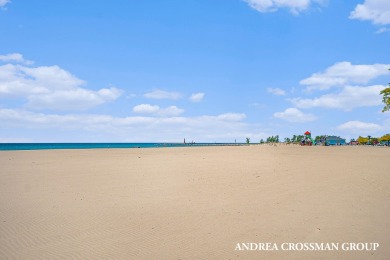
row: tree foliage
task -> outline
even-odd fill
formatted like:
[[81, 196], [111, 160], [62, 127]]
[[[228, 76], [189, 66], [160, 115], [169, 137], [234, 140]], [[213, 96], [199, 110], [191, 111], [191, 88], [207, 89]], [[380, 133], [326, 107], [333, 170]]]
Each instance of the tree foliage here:
[[382, 112], [389, 111], [390, 109], [390, 84], [389, 82], [389, 87], [384, 89], [380, 93], [383, 97], [382, 96], [382, 101], [384, 104], [385, 105], [383, 109], [382, 108]]
[[360, 144], [364, 144], [368, 143], [369, 139], [370, 138], [359, 136], [357, 140], [358, 143]]
[[[303, 140], [304, 138], [304, 136], [302, 135], [293, 135], [292, 138], [284, 138], [284, 141], [288, 143], [297, 143]], [[276, 138], [277, 136], [277, 142], [279, 142], [279, 137], [277, 134]]]
[[268, 143], [279, 143], [279, 135], [275, 135], [277, 136], [272, 136], [267, 138], [266, 141]]
[[373, 144], [375, 145], [379, 143], [390, 143], [390, 134], [386, 134], [381, 137], [373, 137], [369, 135], [366, 137], [359, 136], [359, 138], [357, 140], [358, 143], [361, 144]]
[[325, 140], [326, 136], [324, 135], [318, 135], [320, 136], [316, 136], [314, 140], [315, 140], [316, 143], [318, 143], [324, 140]]
[[296, 142], [301, 142], [304, 138], [304, 136], [302, 135], [298, 135], [296, 138]]
[[385, 142], [389, 142], [390, 140], [390, 134], [386, 134], [384, 135], [379, 139], [382, 143], [382, 141]]
[[379, 93], [383, 95], [382, 100], [382, 101], [385, 105], [383, 109], [382, 108], [382, 112], [389, 111], [390, 109], [390, 87], [389, 87], [385, 89]]
[[292, 139], [291, 137], [291, 142], [295, 143], [297, 140], [297, 136], [295, 135], [293, 135]]

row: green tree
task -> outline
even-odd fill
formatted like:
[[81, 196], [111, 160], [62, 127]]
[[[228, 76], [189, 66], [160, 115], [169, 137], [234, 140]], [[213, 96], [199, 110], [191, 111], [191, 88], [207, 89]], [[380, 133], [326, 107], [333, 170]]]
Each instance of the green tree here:
[[293, 143], [297, 142], [297, 136], [295, 135], [294, 134], [291, 140]]
[[266, 142], [269, 143], [279, 143], [279, 135], [275, 135], [277, 136], [273, 136], [267, 137]]
[[382, 112], [389, 111], [390, 109], [390, 84], [389, 82], [389, 87], [384, 89], [380, 93], [383, 97], [382, 96], [382, 101], [385, 105], [383, 109], [382, 108]]
[[316, 136], [314, 140], [315, 140], [316, 143], [322, 142], [320, 141], [325, 139], [325, 136], [323, 135], [319, 135], [321, 136]]
[[360, 136], [359, 136], [357, 140], [359, 144], [366, 144], [368, 142], [368, 138]]
[[248, 136], [246, 139], [246, 143], [249, 144], [250, 144], [250, 138]]
[[382, 142], [388, 143], [386, 144], [389, 145], [390, 143], [390, 134], [386, 134], [384, 135], [379, 139], [381, 143]]

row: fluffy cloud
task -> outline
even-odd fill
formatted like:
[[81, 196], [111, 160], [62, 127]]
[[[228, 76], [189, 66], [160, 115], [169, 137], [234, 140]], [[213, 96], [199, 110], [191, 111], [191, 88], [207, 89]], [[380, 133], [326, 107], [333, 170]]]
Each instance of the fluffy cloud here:
[[50, 93], [37, 95], [32, 95], [27, 97], [28, 100], [27, 105], [29, 108], [38, 109], [69, 110], [85, 110], [98, 105], [115, 100], [116, 98], [120, 96], [122, 92], [116, 88], [102, 89], [98, 91], [93, 91], [81, 88], [70, 90], [64, 90], [54, 91]]
[[148, 114], [157, 113], [155, 112], [159, 111], [160, 107], [156, 105], [145, 104], [141, 104], [139, 105], [138, 105], [133, 108], [133, 112], [138, 113], [144, 113]]
[[267, 92], [272, 94], [275, 95], [281, 96], [286, 95], [286, 92], [283, 90], [279, 88], [267, 88]]
[[185, 111], [175, 106], [170, 106], [166, 108], [160, 108], [160, 107], [156, 105], [145, 104], [141, 104], [139, 105], [138, 105], [133, 108], [133, 112], [143, 114], [152, 114], [162, 116], [177, 116], [183, 113]]
[[[20, 64], [5, 64], [0, 67], [0, 98], [5, 97], [10, 97], [21, 98], [27, 101], [26, 105], [31, 108], [36, 109], [74, 110], [83, 110], [117, 99], [123, 92], [115, 87], [101, 89], [97, 91], [87, 89], [82, 87], [86, 83], [70, 73], [57, 66], [49, 66], [31, 67]], [[26, 64], [26, 60], [19, 54], [1, 55], [2, 61], [12, 61]]]
[[306, 114], [296, 108], [287, 108], [286, 110], [282, 112], [278, 112], [274, 113], [274, 117], [277, 118], [285, 120], [289, 122], [306, 122], [313, 121], [317, 119], [314, 115], [310, 114]]
[[390, 73], [388, 69], [390, 66], [390, 64], [357, 65], [353, 65], [349, 62], [339, 62], [328, 68], [324, 72], [320, 73], [315, 73], [310, 77], [300, 81], [300, 84], [307, 86], [307, 90], [311, 90], [316, 89], [324, 90], [329, 89], [333, 87], [346, 85], [351, 84], [366, 84], [371, 80], [376, 78], [382, 75], [389, 75]]
[[198, 92], [200, 93], [195, 93], [190, 96], [189, 100], [192, 102], [201, 102], [203, 99], [205, 95], [205, 93], [204, 93]]
[[0, 0], [0, 7], [4, 7], [6, 4], [10, 3], [10, 0]]
[[272, 12], [276, 11], [281, 8], [286, 8], [290, 10], [293, 14], [297, 14], [309, 8], [311, 4], [315, 3], [319, 3], [322, 4], [326, 1], [322, 0], [243, 0], [249, 4], [249, 6], [258, 11], [263, 13], [268, 12]]
[[78, 88], [85, 84], [85, 82], [79, 79], [57, 66], [28, 67], [20, 65], [7, 64], [0, 67], [0, 95], [19, 96], [24, 96], [32, 94], [41, 94], [59, 90], [70, 90]]
[[160, 90], [159, 91], [158, 89], [151, 92], [146, 93], [145, 92], [144, 97], [152, 99], [169, 99], [176, 100], [180, 98], [181, 98], [181, 94], [177, 92], [171, 92]]
[[384, 25], [389, 24], [390, 24], [390, 1], [388, 0], [365, 0], [363, 4], [359, 4], [355, 7], [354, 11], [352, 11], [349, 18], [351, 19], [366, 20], [370, 21], [374, 24]]
[[334, 108], [349, 111], [355, 108], [360, 107], [377, 106], [382, 104], [381, 102], [382, 98], [378, 93], [386, 87], [378, 84], [373, 86], [363, 87], [352, 86], [348, 86], [344, 87], [342, 91], [338, 93], [325, 94], [317, 98], [311, 99], [307, 99], [297, 98], [290, 100], [294, 105], [300, 108], [310, 108], [315, 107]]
[[184, 111], [184, 110], [179, 108], [175, 106], [170, 106], [166, 108], [164, 108], [159, 110], [158, 115], [165, 116], [177, 116], [183, 113]]
[[3, 62], [13, 62], [20, 63], [24, 64], [29, 65], [33, 64], [33, 62], [29, 60], [24, 59], [22, 54], [17, 53], [10, 53], [12, 54], [0, 55], [0, 61]]
[[349, 132], [356, 134], [366, 134], [375, 133], [380, 131], [384, 128], [383, 127], [377, 124], [373, 123], [369, 123], [358, 121], [349, 121], [347, 122], [342, 124], [337, 127], [337, 129], [344, 131]]

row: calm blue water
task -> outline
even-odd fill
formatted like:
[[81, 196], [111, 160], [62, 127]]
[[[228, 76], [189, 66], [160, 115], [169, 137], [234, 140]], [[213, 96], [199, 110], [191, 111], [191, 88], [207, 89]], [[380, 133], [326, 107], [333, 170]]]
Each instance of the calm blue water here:
[[202, 146], [209, 146], [230, 145], [234, 144], [216, 143], [198, 143], [194, 144], [172, 143], [0, 143], [0, 150], [36, 150], [59, 149], [81, 149], [118, 148], [152, 148], [175, 147]]

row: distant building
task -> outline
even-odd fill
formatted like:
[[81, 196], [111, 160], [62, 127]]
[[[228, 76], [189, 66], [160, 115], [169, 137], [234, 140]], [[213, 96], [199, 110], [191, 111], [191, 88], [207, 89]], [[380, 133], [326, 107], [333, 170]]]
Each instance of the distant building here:
[[346, 141], [346, 140], [336, 136], [327, 136], [326, 139], [326, 143], [329, 145], [345, 145]]

